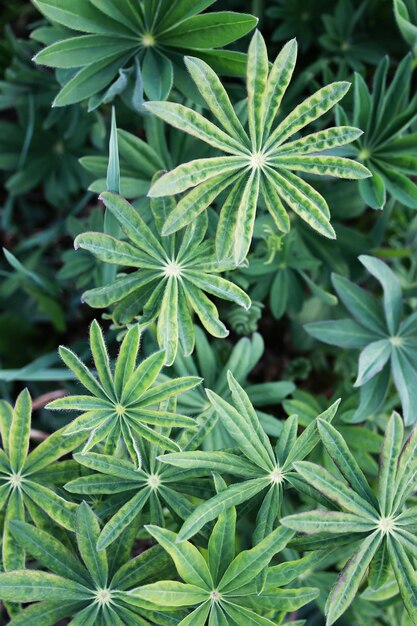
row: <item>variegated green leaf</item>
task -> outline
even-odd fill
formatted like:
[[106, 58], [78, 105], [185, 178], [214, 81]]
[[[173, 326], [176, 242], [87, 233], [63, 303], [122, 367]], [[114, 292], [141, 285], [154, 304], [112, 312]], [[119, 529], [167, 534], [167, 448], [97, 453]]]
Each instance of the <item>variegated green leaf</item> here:
[[337, 620], [345, 611], [354, 599], [359, 587], [368, 567], [378, 548], [381, 541], [381, 537], [379, 533], [375, 532], [363, 541], [358, 549], [345, 566], [331, 591], [326, 603], [326, 613], [328, 626], [334, 624]]
[[267, 51], [265, 42], [260, 32], [256, 31], [250, 43], [248, 52], [247, 71], [248, 111], [249, 128], [252, 145], [252, 151], [256, 152], [260, 149], [261, 145], [263, 131], [262, 127], [266, 103], [265, 99], [267, 86], [269, 65]]
[[[158, 102], [148, 102], [144, 104], [146, 109], [167, 123], [192, 135], [214, 147], [234, 155], [240, 156], [243, 154], [249, 154], [249, 150], [243, 146], [235, 139], [217, 127], [211, 122], [206, 119], [199, 113], [180, 104], [169, 102]], [[152, 188], [149, 193], [152, 194]]]
[[330, 110], [335, 104], [341, 100], [350, 88], [350, 83], [342, 81], [330, 84], [320, 89], [297, 106], [277, 127], [266, 142], [265, 147], [268, 151], [273, 151], [287, 139], [310, 123]]

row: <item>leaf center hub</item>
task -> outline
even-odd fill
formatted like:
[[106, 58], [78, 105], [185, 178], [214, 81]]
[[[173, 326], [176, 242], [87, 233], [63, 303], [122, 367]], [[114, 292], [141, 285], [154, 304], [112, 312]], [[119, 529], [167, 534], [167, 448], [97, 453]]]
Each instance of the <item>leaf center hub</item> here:
[[393, 345], [391, 346], [397, 347], [401, 346], [403, 342], [403, 338], [399, 336], [392, 336], [389, 341]]
[[150, 488], [155, 491], [158, 489], [161, 484], [161, 481], [159, 476], [155, 474], [152, 474], [148, 476], [148, 481], [147, 481]]
[[259, 151], [253, 153], [250, 158], [250, 164], [252, 169], [262, 169], [266, 164], [266, 157], [264, 153]]
[[275, 484], [279, 484], [283, 482], [284, 480], [284, 475], [281, 469], [282, 468], [277, 467], [271, 472], [270, 477], [270, 479], [271, 483]]
[[359, 152], [358, 157], [361, 161], [365, 161], [370, 158], [371, 154], [371, 153], [368, 149], [364, 148]]
[[9, 479], [10, 485], [11, 485], [13, 489], [20, 488], [23, 478], [21, 474], [10, 474]]
[[174, 261], [171, 261], [165, 265], [164, 273], [168, 278], [171, 277], [179, 278], [181, 274], [182, 270], [182, 268], [178, 263]]
[[97, 603], [101, 606], [106, 606], [111, 604], [112, 594], [110, 590], [105, 588], [101, 589], [98, 589], [95, 596], [96, 600]]
[[123, 417], [124, 414], [126, 409], [125, 408], [125, 407], [120, 404], [116, 404], [115, 406], [115, 410], [118, 416], [119, 417]]
[[152, 33], [145, 33], [142, 37], [142, 45], [146, 48], [153, 47], [157, 44], [155, 38]]
[[378, 524], [377, 524], [379, 529], [384, 535], [389, 534], [394, 530], [395, 524], [395, 518], [391, 517], [382, 517], [378, 520]]
[[213, 590], [210, 595], [211, 601], [217, 603], [221, 601], [221, 595], [217, 590]]

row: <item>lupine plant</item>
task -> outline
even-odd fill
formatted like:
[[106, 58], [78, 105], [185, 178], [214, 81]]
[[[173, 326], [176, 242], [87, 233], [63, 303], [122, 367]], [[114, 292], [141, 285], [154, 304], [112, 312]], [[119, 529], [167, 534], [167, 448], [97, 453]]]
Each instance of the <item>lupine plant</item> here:
[[157, 232], [154, 234], [137, 213], [124, 199], [105, 191], [101, 197], [107, 207], [117, 219], [129, 241], [120, 241], [105, 233], [83, 233], [76, 238], [75, 246], [90, 251], [101, 260], [113, 264], [138, 268], [133, 272], [123, 276], [108, 285], [84, 293], [83, 298], [91, 306], [102, 308], [117, 303], [114, 315], [117, 320], [126, 323], [138, 316], [143, 327], [157, 319], [158, 344], [166, 352], [166, 362], [169, 366], [176, 357], [179, 342], [185, 355], [193, 351], [195, 341], [192, 320], [192, 310], [196, 314], [208, 332], [217, 337], [225, 337], [229, 333], [219, 318], [217, 309], [205, 293], [233, 301], [247, 309], [251, 303], [249, 296], [235, 284], [222, 278], [219, 274], [233, 267], [232, 262], [218, 262], [214, 253], [213, 244], [205, 238], [208, 217], [204, 214], [184, 231], [182, 237], [174, 235], [160, 240], [156, 235], [160, 235], [163, 219], [173, 212], [172, 202], [153, 200], [152, 207]]
[[215, 2], [210, 0], [199, 3], [175, 1], [151, 2], [97, 2], [93, 0], [71, 2], [50, 0], [35, 0], [35, 6], [56, 25], [37, 33], [38, 41], [55, 41], [36, 56], [35, 61], [53, 67], [72, 70], [55, 100], [55, 106], [63, 106], [89, 98], [89, 108], [94, 108], [108, 96], [108, 86], [117, 78], [112, 90], [115, 95], [122, 90], [128, 80], [129, 69], [140, 76], [145, 94], [150, 98], [166, 98], [171, 90], [174, 78], [174, 66], [181, 77], [176, 79], [181, 85], [182, 61], [184, 53], [194, 51], [211, 60], [215, 66], [232, 75], [241, 73], [244, 68], [244, 59], [242, 54], [213, 49], [222, 47], [238, 39], [253, 29], [257, 21], [254, 16], [227, 12], [200, 14], [202, 10]]
[[222, 0], [4, 0], [0, 17], [4, 35], [0, 43], [0, 176], [4, 185], [0, 223], [4, 252], [0, 264], [0, 625], [22, 626], [417, 626], [417, 217], [417, 191], [416, 0], [254, 0], [250, 3]]
[[414, 313], [403, 319], [403, 296], [398, 279], [386, 264], [378, 259], [364, 255], [358, 258], [365, 267], [381, 284], [383, 291], [383, 303], [378, 302], [374, 297], [344, 277], [337, 275], [333, 275], [333, 284], [340, 299], [353, 318], [318, 322], [307, 325], [306, 329], [311, 335], [320, 340], [344, 348], [360, 348], [361, 352], [359, 357], [358, 374], [354, 384], [361, 388], [361, 401], [355, 416], [358, 421], [362, 421], [363, 413], [369, 414], [378, 409], [386, 394], [392, 377], [401, 400], [404, 420], [407, 425], [413, 424], [417, 419], [417, 400], [412, 381], [416, 375], [417, 320]]
[[338, 507], [336, 511], [327, 509], [295, 514], [284, 518], [281, 522], [287, 527], [308, 534], [319, 534], [323, 536], [322, 550], [326, 544], [325, 537], [334, 534], [351, 541], [355, 546], [354, 552], [343, 569], [328, 598], [326, 609], [328, 625], [333, 624], [348, 607], [369, 567], [369, 585], [376, 589], [386, 582], [390, 564], [396, 578], [403, 601], [413, 621], [417, 618], [415, 599], [417, 591], [417, 578], [412, 564], [416, 554], [416, 544], [414, 508], [405, 506], [415, 488], [417, 477], [413, 459], [417, 442], [416, 427], [403, 447], [404, 428], [402, 418], [394, 412], [387, 427], [381, 452], [377, 494], [372, 490], [341, 435], [329, 424], [319, 419], [318, 428], [321, 439], [336, 468], [332, 473], [320, 467], [305, 461], [296, 463], [294, 468], [305, 481]]
[[410, 130], [417, 117], [417, 99], [411, 90], [412, 61], [410, 53], [399, 64], [388, 88], [387, 81], [389, 65], [388, 57], [383, 58], [380, 62], [374, 77], [372, 97], [367, 84], [359, 73], [355, 75], [353, 112], [351, 116], [340, 109], [339, 123], [348, 124], [350, 120], [366, 131], [365, 135], [356, 140], [357, 156], [372, 172], [372, 178], [359, 182], [359, 188], [366, 203], [374, 208], [382, 208], [386, 203], [387, 192], [403, 204], [412, 208], [417, 208], [417, 186], [410, 177], [415, 171], [415, 151], [414, 147], [415, 135]]
[[90, 395], [66, 396], [51, 402], [47, 407], [58, 410], [75, 410], [81, 413], [65, 430], [65, 436], [70, 436], [76, 433], [83, 433], [86, 441], [82, 452], [86, 452], [99, 442], [106, 440], [109, 451], [113, 450], [121, 437], [132, 460], [140, 469], [142, 462], [142, 453], [133, 432], [139, 433], [140, 437], [170, 450], [179, 449], [178, 445], [156, 428], [194, 426], [194, 421], [190, 418], [165, 409], [164, 401], [172, 399], [178, 394], [192, 388], [201, 382], [201, 378], [190, 376], [179, 378], [153, 386], [165, 361], [165, 354], [163, 350], [156, 352], [136, 366], [140, 337], [139, 325], [133, 325], [122, 342], [113, 373], [110, 368], [109, 359], [101, 329], [95, 320], [90, 327], [90, 346], [98, 376], [98, 380], [77, 356], [67, 348], [63, 347], [59, 350], [61, 357], [67, 366], [71, 369]]
[[284, 46], [270, 70], [265, 42], [258, 30], [251, 41], [248, 53], [247, 72], [247, 105], [248, 133], [242, 126], [217, 75], [203, 60], [192, 57], [185, 57], [185, 63], [206, 105], [221, 126], [217, 126], [197, 113], [179, 104], [167, 102], [146, 102], [146, 109], [173, 126], [179, 128], [227, 154], [223, 157], [212, 157], [182, 165], [167, 174], [154, 183], [149, 193], [151, 197], [162, 197], [174, 195], [192, 188], [181, 200], [167, 218], [162, 231], [165, 235], [175, 232], [195, 219], [225, 189], [232, 187], [220, 214], [216, 235], [216, 253], [219, 259], [231, 256], [238, 265], [245, 259], [251, 242], [260, 193], [279, 231], [288, 232], [290, 223], [285, 205], [292, 209], [313, 228], [325, 237], [336, 237], [330, 222], [330, 213], [326, 201], [313, 187], [301, 179], [295, 172], [355, 179], [367, 178], [370, 174], [364, 166], [344, 157], [315, 154], [348, 144], [361, 135], [362, 130], [352, 127], [334, 127], [297, 139], [293, 138], [300, 130], [326, 113], [343, 98], [350, 86], [346, 81], [337, 82], [324, 87], [299, 105], [274, 128], [274, 122], [293, 74], [297, 55], [297, 43], [293, 39]]

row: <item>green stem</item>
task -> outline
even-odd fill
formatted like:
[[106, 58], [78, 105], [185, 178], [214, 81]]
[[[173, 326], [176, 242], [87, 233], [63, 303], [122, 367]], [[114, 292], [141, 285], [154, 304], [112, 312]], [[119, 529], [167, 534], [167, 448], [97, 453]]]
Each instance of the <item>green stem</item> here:
[[252, 0], [252, 12], [259, 20], [258, 24], [258, 28], [260, 28], [263, 20], [264, 4], [263, 0]]
[[413, 252], [411, 248], [407, 247], [402, 248], [398, 248], [394, 249], [386, 248], [374, 248], [371, 252], [375, 255], [382, 258], [407, 258], [411, 256]]

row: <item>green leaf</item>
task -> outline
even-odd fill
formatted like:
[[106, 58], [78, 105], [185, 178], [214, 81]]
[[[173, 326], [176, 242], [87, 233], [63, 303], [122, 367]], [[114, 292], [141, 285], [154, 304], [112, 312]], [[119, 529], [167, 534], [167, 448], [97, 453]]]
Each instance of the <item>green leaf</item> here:
[[[81, 360], [70, 350], [64, 346], [60, 346], [59, 353], [66, 366], [72, 371], [86, 389], [99, 398], [106, 400], [108, 400], [107, 395], [91, 373]], [[53, 407], [52, 403], [49, 403], [46, 408]]]
[[271, 181], [274, 186], [277, 193], [281, 198], [299, 217], [305, 221], [315, 230], [324, 236], [333, 239], [336, 237], [335, 233], [328, 219], [329, 211], [326, 201], [313, 187], [287, 170], [275, 170], [269, 167], [266, 170]]
[[268, 453], [265, 449], [264, 444], [247, 415], [243, 415], [238, 412], [235, 407], [228, 403], [212, 391], [207, 390], [207, 395], [212, 405], [218, 414], [224, 426], [246, 457], [256, 465], [268, 472], [274, 471], [274, 465]]
[[403, 503], [413, 486], [414, 465], [413, 460], [416, 456], [417, 452], [417, 425], [415, 425], [405, 443], [399, 459], [396, 475], [396, 484], [394, 490], [395, 492], [393, 506], [393, 510], [397, 510]]
[[120, 535], [139, 514], [149, 499], [150, 493], [149, 488], [140, 490], [113, 515], [103, 528], [97, 542], [97, 551], [100, 552], [104, 550], [120, 536]]
[[329, 533], [363, 533], [375, 530], [376, 522], [357, 515], [343, 512], [338, 512], [321, 509], [294, 514], [283, 518], [282, 523], [287, 527], [299, 532], [308, 534]]
[[[15, 570], [23, 568], [25, 564], [25, 554], [23, 549], [14, 538], [10, 531], [9, 526], [9, 522], [16, 520], [24, 521], [25, 515], [25, 509], [21, 492], [16, 490], [12, 490], [9, 496], [5, 513], [2, 543], [2, 560], [3, 566], [6, 571], [11, 570]], [[6, 495], [6, 488], [3, 492], [3, 503]]]
[[340, 399], [334, 402], [331, 406], [319, 415], [318, 415], [316, 420], [312, 421], [305, 429], [301, 435], [295, 440], [293, 446], [288, 450], [288, 454], [285, 460], [283, 469], [290, 469], [293, 463], [303, 459], [312, 451], [319, 441], [320, 437], [317, 426], [319, 419], [330, 423], [333, 419], [338, 409], [340, 403]]
[[[222, 150], [233, 155], [241, 156], [251, 153], [235, 139], [227, 134], [205, 118], [199, 113], [188, 108], [183, 105], [171, 102], [160, 102], [157, 101], [144, 103], [144, 107], [149, 111], [167, 123], [207, 143], [215, 148]], [[149, 192], [152, 198], [152, 188]]]
[[388, 423], [381, 452], [380, 459], [378, 482], [378, 497], [382, 515], [388, 517], [392, 512], [392, 505], [396, 493], [395, 489], [397, 465], [403, 442], [404, 431], [402, 418], [394, 411]]
[[357, 378], [354, 384], [355, 388], [365, 384], [383, 369], [391, 356], [392, 350], [391, 342], [387, 339], [382, 339], [380, 340], [371, 342], [360, 353]]
[[15, 520], [10, 523], [10, 528], [13, 535], [22, 547], [28, 552], [42, 565], [61, 577], [67, 578], [74, 581], [87, 586], [89, 585], [89, 578], [86, 571], [80, 562], [69, 549], [64, 546], [61, 542], [50, 534], [25, 522]]
[[278, 552], [282, 550], [294, 535], [292, 531], [282, 527], [278, 527], [252, 549], [241, 552], [228, 567], [221, 580], [218, 587], [221, 592], [228, 593], [239, 589], [251, 581], [267, 566], [274, 555]]
[[403, 416], [405, 425], [413, 424], [416, 420], [417, 412], [417, 394], [414, 393], [414, 383], [416, 372], [416, 368], [405, 352], [400, 350], [393, 350], [391, 357], [391, 364], [394, 381], [401, 400]]
[[276, 189], [276, 187], [267, 172], [266, 175], [261, 177], [261, 187], [262, 196], [266, 206], [274, 221], [278, 230], [284, 233], [288, 233], [290, 229], [290, 221], [288, 215]]
[[134, 47], [125, 53], [116, 53], [99, 61], [92, 63], [81, 69], [64, 85], [56, 97], [52, 106], [57, 107], [65, 106], [77, 103], [93, 95], [107, 86], [117, 74], [118, 71], [134, 53]]
[[193, 611], [182, 620], [179, 624], [179, 626], [205, 626], [207, 618], [213, 611], [212, 605], [207, 600], [206, 602]]
[[147, 530], [170, 555], [181, 578], [191, 585], [197, 586], [201, 589], [211, 590], [213, 586], [213, 580], [205, 560], [196, 547], [188, 542], [178, 543], [176, 534], [168, 530], [154, 526], [146, 526]]
[[296, 62], [297, 54], [297, 43], [296, 39], [292, 39], [283, 46], [274, 63], [269, 74], [266, 88], [264, 109], [263, 132], [263, 139], [266, 140], [270, 132], [272, 125], [280, 107], [283, 98], [291, 80]]
[[[86, 438], [82, 433], [68, 437], [65, 429], [60, 429], [49, 435], [47, 439], [41, 442], [28, 456], [24, 465], [24, 471], [25, 475], [31, 475], [44, 469], [58, 459], [74, 449]], [[64, 432], [66, 436], [63, 437]]]
[[201, 289], [197, 288], [188, 281], [187, 284], [184, 288], [189, 302], [192, 308], [195, 312], [206, 330], [212, 335], [216, 337], [222, 338], [226, 337], [229, 333], [224, 324], [219, 319], [218, 311], [216, 307], [208, 298]]
[[239, 287], [232, 282], [225, 279], [219, 276], [201, 273], [196, 271], [191, 270], [187, 272], [187, 279], [191, 281], [196, 287], [204, 291], [222, 299], [234, 302], [248, 310], [251, 305], [250, 297]]
[[25, 462], [29, 447], [32, 405], [29, 391], [26, 389], [18, 395], [13, 412], [13, 418], [10, 427], [9, 435], [10, 463], [13, 473], [19, 473], [22, 469]]
[[379, 532], [375, 532], [363, 541], [358, 549], [345, 566], [331, 591], [326, 603], [326, 612], [327, 620], [326, 624], [330, 626], [336, 622], [349, 606], [355, 597], [366, 571], [380, 544], [382, 539]]
[[48, 488], [38, 483], [27, 480], [23, 482], [23, 490], [37, 506], [41, 505], [43, 511], [57, 523], [65, 528], [69, 530], [74, 530], [74, 517], [76, 505], [69, 502]]
[[106, 588], [108, 572], [108, 566], [106, 554], [104, 550], [97, 550], [96, 547], [100, 532], [100, 526], [97, 518], [86, 502], [82, 502], [78, 507], [76, 519], [76, 535], [78, 547], [83, 560], [94, 581], [99, 584], [102, 588]]
[[357, 494], [344, 483], [336, 478], [329, 472], [325, 469], [312, 463], [304, 461], [300, 461], [294, 464], [294, 466], [298, 473], [311, 485], [321, 493], [344, 509], [349, 512], [371, 520], [375, 519], [377, 514], [373, 506], [367, 501]]
[[62, 601], [69, 600], [86, 601], [91, 593], [87, 588], [69, 579], [45, 572], [30, 570], [18, 570], [0, 574], [0, 595], [3, 600], [14, 602], [31, 602], [43, 600], [53, 600]]
[[164, 383], [154, 385], [144, 393], [141, 396], [140, 400], [136, 406], [150, 406], [148, 405], [159, 403], [171, 397], [173, 397], [190, 390], [201, 384], [202, 379], [197, 376], [184, 376], [176, 379], [169, 380]]
[[206, 469], [208, 473], [210, 470], [242, 477], [255, 476], [263, 476], [264, 472], [256, 465], [240, 456], [222, 451], [214, 452], [195, 450], [197, 451], [184, 451], [178, 454], [165, 454], [158, 458], [163, 462], [178, 467], [186, 469], [199, 468]]
[[313, 175], [328, 176], [333, 176], [338, 178], [353, 179], [361, 179], [370, 177], [372, 175], [368, 168], [359, 163], [347, 158], [332, 156], [288, 155], [276, 156], [270, 161], [273, 165], [279, 168], [285, 167], [291, 170], [305, 172]]
[[286, 142], [280, 149], [279, 154], [284, 156], [294, 154], [299, 154], [306, 155], [312, 153], [320, 152], [336, 148], [352, 142], [359, 138], [364, 132], [357, 128], [349, 126], [339, 126], [325, 129], [305, 136], [299, 139], [294, 140], [290, 142]]
[[164, 249], [161, 244], [131, 204], [125, 199], [114, 193], [106, 191], [101, 194], [99, 198], [118, 221], [122, 229], [130, 240], [140, 249], [146, 251], [147, 254], [156, 260], [159, 268], [161, 260], [165, 260], [166, 254]]
[[225, 612], [230, 618], [234, 620], [233, 624], [245, 624], [245, 626], [273, 626], [273, 622], [266, 618], [261, 616], [246, 608], [236, 604], [227, 601], [222, 603]]
[[350, 83], [342, 81], [330, 84], [320, 89], [297, 106], [276, 128], [270, 136], [264, 147], [270, 151], [275, 151], [285, 140], [328, 111], [340, 100], [341, 100], [350, 88]]
[[68, 601], [56, 600], [54, 601], [45, 601], [31, 605], [26, 608], [15, 615], [9, 623], [13, 626], [26, 626], [29, 624], [32, 626], [53, 626], [61, 620], [76, 613], [79, 609], [80, 601]]
[[249, 128], [252, 145], [252, 152], [255, 152], [261, 148], [263, 130], [262, 126], [264, 117], [265, 107], [265, 94], [267, 87], [269, 65], [266, 45], [261, 33], [257, 30], [251, 40], [248, 51], [247, 70], [248, 113], [248, 118]]
[[[214, 200], [220, 193], [240, 176], [240, 172], [236, 174], [226, 171], [200, 184], [186, 194], [178, 203], [176, 207], [168, 217], [163, 229], [162, 235], [167, 236], [179, 230], [197, 218]], [[152, 198], [153, 189], [152, 187], [149, 193]]]
[[[246, 159], [236, 156], [224, 156], [222, 157], [215, 157], [196, 159], [184, 164], [180, 165], [162, 176], [152, 184], [149, 196], [155, 198], [174, 195], [201, 184], [216, 177], [220, 175], [231, 174], [240, 169], [244, 168], [247, 163]], [[168, 225], [172, 220], [172, 218], [167, 219]]]
[[112, 399], [116, 399], [114, 392], [113, 379], [110, 368], [110, 363], [102, 331], [96, 320], [94, 320], [90, 327], [90, 344], [94, 362], [100, 382], [107, 395]]
[[[211, 534], [208, 546], [208, 562], [214, 585], [217, 586], [226, 570], [233, 560], [235, 555], [236, 511], [235, 507], [230, 507], [220, 514]], [[217, 493], [224, 492], [227, 486], [223, 479], [220, 476], [214, 475]]]
[[320, 437], [328, 453], [342, 474], [356, 492], [373, 506], [377, 504], [376, 498], [355, 458], [354, 458], [341, 434], [330, 424], [318, 418], [317, 425]]
[[232, 485], [223, 492], [213, 497], [196, 508], [184, 523], [178, 535], [178, 541], [184, 541], [196, 534], [206, 523], [216, 518], [227, 508], [241, 504], [250, 499], [265, 489], [270, 483], [269, 479], [260, 478], [246, 481]]
[[387, 543], [390, 560], [399, 588], [401, 597], [410, 616], [414, 623], [417, 619], [417, 578], [415, 570], [407, 556], [404, 549], [400, 543], [389, 536], [387, 539]]
[[208, 64], [200, 59], [193, 57], [185, 57], [184, 61], [191, 76], [198, 88], [207, 105], [228, 134], [247, 145], [248, 145], [248, 137], [231, 103], [227, 93], [217, 75]]
[[257, 18], [251, 15], [243, 13], [225, 12], [213, 12], [201, 15], [196, 15], [180, 22], [178, 25], [162, 34], [161, 40], [165, 45], [169, 45], [181, 48], [187, 47], [201, 49], [208, 49], [222, 47], [242, 37], [249, 32], [256, 26]]
[[3, 449], [8, 457], [10, 452], [9, 447], [9, 435], [13, 417], [13, 408], [10, 403], [4, 400], [0, 400], [0, 431]]
[[309, 323], [304, 325], [304, 329], [313, 337], [325, 343], [343, 348], [363, 348], [376, 339], [374, 334], [353, 320], [349, 319], [339, 319], [332, 321], [322, 321]]
[[118, 40], [113, 36], [82, 35], [84, 36], [71, 37], [55, 43], [42, 50], [34, 57], [34, 61], [40, 64], [58, 68], [70, 68], [86, 66], [117, 54], [121, 55], [132, 48], [132, 41], [127, 39], [122, 39]]
[[165, 352], [165, 365], [171, 365], [174, 361], [177, 353], [179, 337], [178, 320], [178, 306], [179, 302], [178, 293], [178, 281], [174, 276], [169, 276], [162, 299], [157, 326], [157, 335], [158, 345], [162, 347]]
[[335, 289], [341, 301], [357, 322], [376, 335], [381, 337], [386, 335], [386, 327], [381, 308], [379, 304], [373, 296], [344, 277], [340, 276], [336, 274], [332, 274], [332, 281]]
[[112, 580], [112, 584], [114, 588], [124, 590], [130, 589], [144, 581], [154, 577], [158, 578], [166, 571], [167, 567], [172, 570], [169, 557], [163, 549], [158, 545], [150, 548], [124, 563], [116, 572]]
[[136, 360], [139, 349], [140, 339], [140, 328], [138, 324], [135, 324], [129, 329], [122, 342], [116, 362], [114, 374], [114, 386], [117, 397], [120, 397], [123, 389], [132, 375], [135, 369]]
[[120, 34], [130, 34], [125, 28], [111, 20], [107, 17], [91, 3], [86, 4], [84, 0], [73, 0], [70, 5], [59, 0], [35, 0], [34, 4], [47, 18], [70, 29], [76, 30], [84, 32], [101, 33], [112, 32], [116, 31]]
[[146, 269], [157, 269], [158, 266], [153, 261], [147, 254], [142, 252], [127, 242], [123, 242], [110, 235], [100, 233], [86, 232], [77, 236], [74, 243], [76, 249], [80, 248], [89, 252], [105, 263], [113, 264], [130, 267], [138, 267]]
[[126, 405], [131, 404], [140, 399], [144, 393], [155, 381], [163, 365], [165, 358], [165, 353], [163, 349], [151, 355], [141, 362], [134, 372], [131, 375], [124, 386], [121, 398], [121, 402]]
[[147, 49], [142, 64], [142, 72], [143, 88], [147, 97], [152, 100], [164, 100], [169, 96], [173, 83], [173, 66], [171, 61], [163, 54], [157, 50]]
[[208, 592], [197, 586], [174, 581], [161, 581], [151, 584], [142, 586], [129, 592], [126, 598], [126, 601], [134, 604], [135, 599], [147, 601], [163, 607], [184, 607], [197, 605], [205, 602], [208, 598]]
[[394, 335], [397, 333], [401, 319], [403, 307], [403, 298], [400, 284], [394, 272], [383, 262], [376, 258], [364, 255], [358, 257], [361, 262], [366, 268], [382, 285], [384, 294], [384, 307], [387, 324], [390, 334]]

